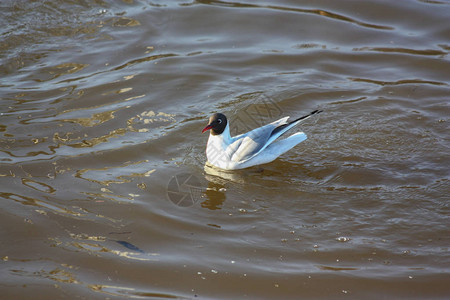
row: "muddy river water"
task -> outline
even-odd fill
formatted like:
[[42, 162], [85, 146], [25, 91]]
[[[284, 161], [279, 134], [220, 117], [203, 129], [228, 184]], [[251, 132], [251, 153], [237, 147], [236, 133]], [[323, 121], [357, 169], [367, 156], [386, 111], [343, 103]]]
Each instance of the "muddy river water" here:
[[[183, 0], [175, 1], [147, 0], [45, 1], [5, 0], [0, 5], [0, 290], [3, 299], [450, 299], [450, 133], [449, 123], [450, 107], [450, 2], [446, 0], [363, 1], [299, 0], [223, 1]], [[309, 138], [271, 163], [234, 172], [224, 172], [205, 166], [207, 134], [200, 134], [210, 114], [223, 111], [230, 119], [234, 135], [286, 116], [299, 117], [316, 109], [324, 111], [298, 126]]]

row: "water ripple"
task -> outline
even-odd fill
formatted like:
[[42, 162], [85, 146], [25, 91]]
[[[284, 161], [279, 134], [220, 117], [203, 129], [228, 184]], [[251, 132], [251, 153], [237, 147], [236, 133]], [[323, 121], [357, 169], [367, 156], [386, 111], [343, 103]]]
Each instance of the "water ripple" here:
[[257, 8], [273, 10], [277, 11], [284, 11], [297, 13], [317, 15], [322, 17], [329, 18], [340, 21], [346, 22], [373, 29], [382, 30], [394, 30], [394, 28], [390, 26], [372, 24], [364, 22], [342, 15], [328, 11], [320, 9], [306, 9], [290, 7], [279, 6], [271, 5], [261, 5], [253, 4], [238, 2], [234, 2], [202, 0], [197, 0], [193, 3], [221, 6], [237, 8]]
[[413, 84], [427, 84], [441, 86], [448, 86], [448, 84], [443, 82], [429, 81], [417, 79], [405, 79], [392, 82], [388, 81], [381, 81], [372, 79], [358, 78], [349, 78], [349, 80], [351, 80], [355, 82], [365, 82], [374, 84], [382, 86], [396, 85]]
[[447, 52], [431, 49], [419, 50], [403, 48], [398, 48], [376, 47], [364, 47], [362, 48], [354, 48], [353, 51], [371, 51], [389, 53], [394, 53], [411, 54], [416, 55], [435, 56], [439, 56], [443, 57], [449, 53]]

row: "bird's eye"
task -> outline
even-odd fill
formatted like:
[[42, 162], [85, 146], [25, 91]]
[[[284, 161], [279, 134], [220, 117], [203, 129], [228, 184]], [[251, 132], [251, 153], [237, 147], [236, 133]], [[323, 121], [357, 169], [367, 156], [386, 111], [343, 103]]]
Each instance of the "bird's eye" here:
[[221, 124], [222, 122], [222, 120], [220, 119], [218, 119], [218, 123]]

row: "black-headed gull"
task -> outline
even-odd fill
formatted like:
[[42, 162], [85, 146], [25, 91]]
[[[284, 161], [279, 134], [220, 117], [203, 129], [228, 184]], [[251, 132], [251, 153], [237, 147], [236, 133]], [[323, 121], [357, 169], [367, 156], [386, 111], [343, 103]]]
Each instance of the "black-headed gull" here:
[[309, 114], [289, 122], [288, 121], [289, 117], [285, 117], [271, 123], [234, 137], [231, 137], [229, 123], [225, 115], [220, 113], [213, 114], [209, 119], [208, 125], [201, 131], [203, 132], [210, 130], [206, 151], [208, 162], [212, 165], [219, 168], [227, 170], [233, 170], [247, 168], [253, 166], [271, 162], [301, 142], [307, 139], [306, 133], [298, 132], [284, 139], [275, 141], [279, 137], [295, 126], [301, 121], [322, 111], [316, 110]]

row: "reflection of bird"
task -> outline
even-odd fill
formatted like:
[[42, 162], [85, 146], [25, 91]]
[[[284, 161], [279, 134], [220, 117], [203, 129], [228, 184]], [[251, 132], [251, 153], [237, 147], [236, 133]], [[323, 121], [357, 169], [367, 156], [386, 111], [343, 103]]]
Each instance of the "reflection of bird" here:
[[210, 182], [209, 181], [208, 187], [205, 192], [205, 199], [201, 204], [202, 208], [207, 208], [211, 210], [214, 210], [221, 209], [223, 203], [226, 199], [225, 190], [224, 185], [216, 183]]
[[230, 126], [225, 115], [218, 113], [213, 114], [209, 119], [208, 125], [202, 131], [202, 133], [211, 129], [206, 151], [207, 157], [209, 163], [219, 168], [229, 170], [240, 169], [271, 162], [281, 155], [289, 150], [302, 141], [306, 140], [307, 136], [302, 132], [297, 132], [285, 139], [277, 141], [275, 140], [294, 127], [301, 121], [322, 111], [316, 110], [309, 114], [289, 122], [288, 123], [289, 116], [276, 121], [235, 137], [230, 137]]

